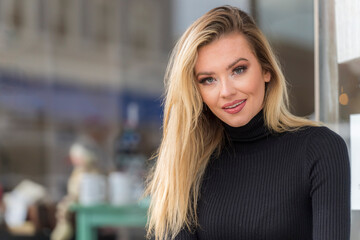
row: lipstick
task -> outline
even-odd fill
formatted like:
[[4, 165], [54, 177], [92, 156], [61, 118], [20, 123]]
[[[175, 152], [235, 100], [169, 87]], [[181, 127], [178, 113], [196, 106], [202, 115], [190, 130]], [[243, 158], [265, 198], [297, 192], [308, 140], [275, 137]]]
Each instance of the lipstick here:
[[245, 105], [246, 103], [246, 99], [240, 99], [242, 100], [237, 100], [230, 103], [224, 105], [222, 108], [225, 112], [232, 114], [236, 114], [236, 113], [240, 112]]

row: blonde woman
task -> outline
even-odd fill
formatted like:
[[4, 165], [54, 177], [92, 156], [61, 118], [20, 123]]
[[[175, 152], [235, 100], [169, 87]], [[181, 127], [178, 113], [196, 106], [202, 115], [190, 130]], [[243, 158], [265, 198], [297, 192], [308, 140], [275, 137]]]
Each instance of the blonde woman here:
[[289, 112], [285, 79], [269, 44], [252, 19], [244, 12], [229, 5], [211, 10], [192, 24], [179, 40], [172, 54], [166, 76], [166, 92], [162, 141], [157, 155], [156, 162], [148, 179], [147, 192], [151, 197], [148, 226], [148, 238], [185, 240], [192, 239], [290, 240], [349, 240], [350, 212], [350, 178], [347, 148], [343, 140], [335, 133], [317, 123], [293, 115]]

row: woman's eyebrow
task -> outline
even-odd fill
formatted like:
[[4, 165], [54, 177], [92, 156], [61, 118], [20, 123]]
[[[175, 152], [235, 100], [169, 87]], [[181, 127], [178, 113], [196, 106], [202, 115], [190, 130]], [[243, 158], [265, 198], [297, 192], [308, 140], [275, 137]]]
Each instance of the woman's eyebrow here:
[[229, 70], [231, 68], [240, 61], [248, 61], [248, 59], [240, 57], [240, 58], [237, 59], [229, 65], [228, 64], [227, 70]]
[[[248, 61], [248, 59], [240, 57], [230, 64], [229, 63], [228, 67], [225, 69], [228, 70], [234, 66], [236, 64], [241, 61]], [[211, 75], [215, 73], [213, 72], [200, 72], [196, 74], [196, 78], [200, 75]]]
[[200, 72], [196, 74], [196, 78], [200, 75], [211, 75], [215, 73], [213, 72]]

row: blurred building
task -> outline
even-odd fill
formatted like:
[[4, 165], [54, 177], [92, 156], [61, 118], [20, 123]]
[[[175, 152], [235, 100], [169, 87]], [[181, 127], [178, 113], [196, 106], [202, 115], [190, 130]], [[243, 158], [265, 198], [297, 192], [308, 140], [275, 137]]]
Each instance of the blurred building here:
[[28, 0], [0, 0], [0, 136], [0, 182], [7, 188], [11, 188], [23, 178], [29, 178], [48, 186], [56, 199], [62, 195], [65, 182], [71, 167], [67, 159], [67, 148], [79, 134], [91, 135], [104, 150], [103, 164], [105, 168], [111, 167], [113, 141], [126, 119], [126, 106], [134, 102], [139, 105], [140, 129], [149, 138], [144, 150], [147, 154], [155, 148], [160, 136], [161, 95], [163, 91], [163, 77], [171, 42], [171, 21], [169, 21], [169, 1], [81, 0]]

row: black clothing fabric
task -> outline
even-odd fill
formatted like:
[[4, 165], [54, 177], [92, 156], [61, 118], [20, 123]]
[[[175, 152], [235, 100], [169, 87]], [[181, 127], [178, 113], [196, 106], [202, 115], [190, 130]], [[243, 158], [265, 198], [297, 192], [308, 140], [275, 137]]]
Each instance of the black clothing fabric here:
[[346, 145], [341, 137], [326, 127], [305, 127], [294, 132], [272, 133], [264, 126], [263, 111], [260, 111], [246, 126], [236, 128], [223, 124], [228, 138], [220, 156], [211, 159], [205, 173], [198, 205], [198, 214], [200, 226], [191, 233], [184, 229], [177, 235], [176, 240], [191, 240], [195, 239], [208, 240], [230, 240], [234, 239], [247, 240], [348, 240], [350, 236], [350, 171], [348, 154]]

